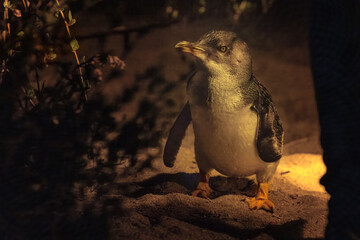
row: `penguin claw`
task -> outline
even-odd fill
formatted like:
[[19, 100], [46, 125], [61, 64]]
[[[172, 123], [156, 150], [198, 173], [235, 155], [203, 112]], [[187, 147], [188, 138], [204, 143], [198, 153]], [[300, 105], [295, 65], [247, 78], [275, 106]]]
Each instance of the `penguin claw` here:
[[264, 199], [253, 197], [255, 198], [247, 199], [246, 200], [247, 204], [248, 202], [249, 207], [251, 210], [262, 209], [269, 212], [273, 213], [275, 206], [273, 202], [268, 199]]
[[194, 196], [206, 199], [210, 200], [208, 199], [210, 199], [211, 191], [210, 193], [203, 190], [200, 190], [198, 189], [192, 192], [192, 196]]
[[212, 191], [208, 183], [200, 182], [197, 187], [197, 189], [192, 192], [192, 196], [201, 197], [201, 198], [210, 199], [210, 198]]

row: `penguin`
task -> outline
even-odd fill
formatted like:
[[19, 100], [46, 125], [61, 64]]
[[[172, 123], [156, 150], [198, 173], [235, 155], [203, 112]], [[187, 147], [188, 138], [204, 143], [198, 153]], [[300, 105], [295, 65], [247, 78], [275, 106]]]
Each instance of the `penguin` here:
[[192, 121], [195, 138], [195, 157], [200, 176], [197, 186], [191, 195], [205, 198], [209, 198], [211, 194], [211, 189], [209, 185], [210, 172], [214, 169], [224, 175], [232, 177], [244, 177], [256, 175], [257, 191], [255, 197], [245, 199], [250, 209], [262, 209], [266, 211], [273, 212], [275, 205], [268, 197], [269, 189], [269, 183], [275, 172], [282, 156], [284, 131], [270, 94], [266, 88], [256, 79], [252, 71], [252, 61], [247, 44], [235, 33], [227, 31], [210, 31], [194, 43], [183, 41], [176, 44], [175, 48], [184, 53], [188, 53], [194, 58], [196, 65], [196, 70], [190, 74], [187, 86], [188, 100], [171, 128], [164, 150], [163, 159], [164, 163], [168, 168], [173, 166], [187, 127]]

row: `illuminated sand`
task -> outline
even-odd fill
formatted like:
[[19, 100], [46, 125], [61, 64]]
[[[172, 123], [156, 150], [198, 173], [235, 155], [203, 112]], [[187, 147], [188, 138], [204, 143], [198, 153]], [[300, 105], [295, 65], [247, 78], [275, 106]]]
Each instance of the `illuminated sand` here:
[[281, 160], [276, 174], [276, 178], [282, 177], [291, 183], [304, 190], [310, 191], [321, 192], [325, 192], [324, 186], [319, 183], [320, 179], [326, 172], [326, 167], [322, 159], [322, 155], [314, 154], [306, 154], [301, 153], [297, 154], [293, 154], [288, 156], [284, 156]]

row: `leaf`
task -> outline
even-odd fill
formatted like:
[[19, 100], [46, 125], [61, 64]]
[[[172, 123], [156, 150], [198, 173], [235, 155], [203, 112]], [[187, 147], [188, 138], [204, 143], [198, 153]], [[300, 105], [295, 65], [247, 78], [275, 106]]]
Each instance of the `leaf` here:
[[8, 50], [8, 54], [9, 56], [13, 56], [15, 52], [13, 49], [9, 49], [11, 50]]
[[76, 23], [76, 19], [72, 19], [68, 22], [68, 26], [71, 26], [75, 24]]
[[53, 49], [54, 48], [50, 48], [47, 54], [47, 59], [51, 61], [53, 61], [57, 56]]
[[68, 15], [68, 26], [71, 26], [75, 24], [76, 22], [76, 18], [75, 20], [72, 16], [71, 10], [69, 10]]
[[70, 44], [72, 51], [75, 51], [79, 49], [79, 45], [77, 40], [74, 38], [73, 38], [70, 43]]
[[25, 96], [30, 99], [32, 99], [36, 97], [35, 94], [35, 93], [34, 89], [27, 89], [25, 93]]
[[16, 36], [20, 37], [20, 38], [24, 37], [25, 34], [24, 31], [21, 31], [17, 33]]
[[179, 14], [178, 10], [174, 10], [171, 15], [171, 16], [173, 19], [177, 19], [179, 15]]
[[14, 5], [10, 3], [10, 1], [5, 2], [4, 0], [3, 7], [6, 8], [13, 10], [11, 9], [15, 8], [12, 6]]
[[68, 14], [68, 18], [69, 22], [71, 22], [72, 18], [73, 20], [71, 10], [69, 10]]
[[206, 11], [206, 7], [203, 6], [198, 9], [199, 14], [204, 14]]

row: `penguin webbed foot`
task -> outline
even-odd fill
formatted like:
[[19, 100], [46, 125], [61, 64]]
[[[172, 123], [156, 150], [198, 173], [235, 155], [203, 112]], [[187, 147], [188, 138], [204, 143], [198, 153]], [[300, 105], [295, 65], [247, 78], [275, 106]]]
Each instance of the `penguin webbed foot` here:
[[207, 199], [211, 199], [210, 198], [212, 191], [208, 183], [204, 182], [199, 182], [198, 186], [197, 186], [196, 190], [195, 190], [191, 193], [193, 197], [194, 196], [199, 197]]
[[212, 193], [212, 189], [210, 187], [209, 182], [210, 176], [208, 172], [200, 170], [200, 177], [196, 190], [195, 189], [192, 193], [192, 196], [195, 196], [203, 198], [210, 199], [211, 193]]
[[273, 213], [275, 206], [273, 202], [268, 199], [262, 199], [254, 197], [255, 198], [247, 199], [246, 200], [247, 204], [248, 203], [250, 209], [253, 210], [262, 209], [269, 212]]
[[248, 204], [250, 209], [254, 210], [258, 209], [262, 209], [269, 212], [273, 213], [275, 206], [273, 202], [268, 199], [269, 183], [267, 182], [263, 183], [258, 183], [258, 190], [256, 196], [250, 199], [246, 199], [246, 201]]

